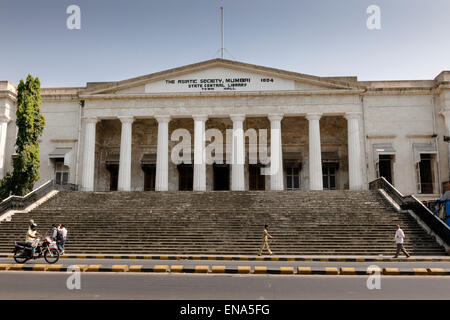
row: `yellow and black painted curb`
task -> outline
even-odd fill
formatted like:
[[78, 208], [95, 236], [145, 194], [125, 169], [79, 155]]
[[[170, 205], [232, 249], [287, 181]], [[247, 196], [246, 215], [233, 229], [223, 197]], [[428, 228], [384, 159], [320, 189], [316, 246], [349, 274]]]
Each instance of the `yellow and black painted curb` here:
[[381, 275], [390, 276], [450, 276], [450, 269], [436, 268], [411, 268], [407, 269], [393, 268], [381, 268], [369, 269], [349, 267], [325, 267], [321, 268], [311, 267], [295, 267], [289, 266], [276, 268], [263, 266], [236, 266], [230, 267], [218, 265], [211, 266], [207, 265], [186, 266], [180, 265], [157, 265], [153, 266], [135, 265], [121, 265], [105, 266], [97, 264], [91, 265], [80, 265], [64, 266], [60, 264], [0, 264], [0, 271], [30, 271], [53, 272], [72, 272], [77, 270], [83, 272], [110, 272], [145, 273], [185, 273], [208, 274], [267, 274], [290, 275], [368, 275], [377, 273]]
[[[450, 257], [426, 258], [393, 258], [389, 257], [369, 258], [361, 258], [335, 257], [331, 258], [313, 257], [304, 257], [254, 256], [244, 256], [218, 255], [214, 256], [190, 255], [99, 255], [77, 254], [71, 255], [64, 255], [60, 258], [67, 259], [125, 259], [144, 260], [213, 260], [218, 261], [222, 260], [229, 261], [288, 261], [311, 262], [450, 262]], [[13, 258], [13, 254], [0, 254], [0, 258]]]

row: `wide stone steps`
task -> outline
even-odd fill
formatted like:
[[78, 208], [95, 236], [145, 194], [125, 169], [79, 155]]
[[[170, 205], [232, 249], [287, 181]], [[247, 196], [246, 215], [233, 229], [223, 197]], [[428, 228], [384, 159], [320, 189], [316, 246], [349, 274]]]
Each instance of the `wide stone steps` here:
[[29, 219], [34, 219], [40, 232], [44, 234], [49, 230], [52, 223], [64, 223], [69, 230], [66, 248], [67, 253], [158, 254], [255, 254], [260, 249], [263, 224], [267, 223], [271, 225], [270, 233], [277, 239], [271, 242], [271, 249], [278, 254], [349, 254], [353, 255], [378, 254], [392, 255], [395, 251], [394, 235], [396, 224], [400, 224], [406, 234], [405, 247], [414, 255], [440, 255], [446, 252], [408, 214], [395, 212], [377, 192], [369, 191], [297, 191], [194, 192], [62, 192], [28, 214], [17, 214], [8, 222], [0, 223], [0, 252], [11, 252], [13, 241], [24, 239]]

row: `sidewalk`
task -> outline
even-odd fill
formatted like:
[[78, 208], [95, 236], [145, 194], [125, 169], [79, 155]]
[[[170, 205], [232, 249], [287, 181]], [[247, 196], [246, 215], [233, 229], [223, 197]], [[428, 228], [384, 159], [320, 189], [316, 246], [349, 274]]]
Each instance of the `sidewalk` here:
[[[413, 256], [409, 258], [402, 256], [398, 258], [393, 258], [393, 256], [357, 256], [353, 255], [345, 256], [322, 256], [318, 255], [304, 256], [280, 255], [265, 256], [249, 255], [169, 255], [146, 255], [138, 254], [134, 255], [108, 254], [69, 254], [61, 256], [62, 259], [66, 258], [73, 259], [125, 259], [142, 260], [146, 259], [153, 260], [223, 260], [246, 261], [297, 261], [320, 262], [400, 262], [450, 262], [450, 256]], [[13, 258], [12, 253], [0, 253], [0, 258]]]

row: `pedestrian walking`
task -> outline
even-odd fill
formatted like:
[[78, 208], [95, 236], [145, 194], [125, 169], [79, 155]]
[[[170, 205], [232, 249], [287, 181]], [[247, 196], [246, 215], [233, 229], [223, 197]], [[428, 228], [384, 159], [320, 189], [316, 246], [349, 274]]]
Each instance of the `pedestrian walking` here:
[[64, 254], [64, 249], [65, 243], [67, 239], [67, 230], [63, 224], [60, 224], [58, 231], [59, 235], [59, 239], [57, 243], [58, 248], [60, 252], [60, 254]]
[[397, 258], [401, 250], [404, 253], [408, 259], [410, 256], [408, 252], [405, 249], [403, 245], [404, 241], [405, 235], [403, 231], [400, 227], [399, 225], [396, 225], [397, 230], [395, 234], [395, 239], [397, 247], [396, 253], [394, 257], [395, 258]]
[[267, 249], [270, 255], [274, 254], [273, 253], [271, 250], [269, 246], [268, 239], [273, 239], [273, 236], [272, 236], [268, 233], [269, 229], [269, 225], [266, 224], [264, 227], [262, 242], [262, 244], [259, 253], [259, 255], [260, 257], [264, 248], [268, 248]]

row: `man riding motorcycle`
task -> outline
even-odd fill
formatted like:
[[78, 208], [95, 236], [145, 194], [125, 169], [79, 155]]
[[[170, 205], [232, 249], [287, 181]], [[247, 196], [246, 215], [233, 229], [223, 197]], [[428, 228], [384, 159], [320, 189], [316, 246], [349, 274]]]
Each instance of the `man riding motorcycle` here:
[[41, 235], [37, 233], [36, 227], [37, 229], [37, 224], [35, 224], [32, 220], [32, 222], [30, 225], [27, 233], [25, 243], [26, 241], [27, 246], [32, 247], [32, 251], [31, 253], [33, 257], [35, 250], [35, 249], [38, 243], [37, 239], [41, 238]]
[[56, 263], [59, 259], [59, 253], [57, 247], [56, 242], [49, 237], [51, 236], [47, 236], [41, 241], [42, 237], [36, 230], [37, 226], [31, 219], [25, 242], [15, 242], [14, 254], [13, 259], [18, 263], [25, 263], [27, 260], [40, 258], [43, 255], [46, 261], [51, 264]]

